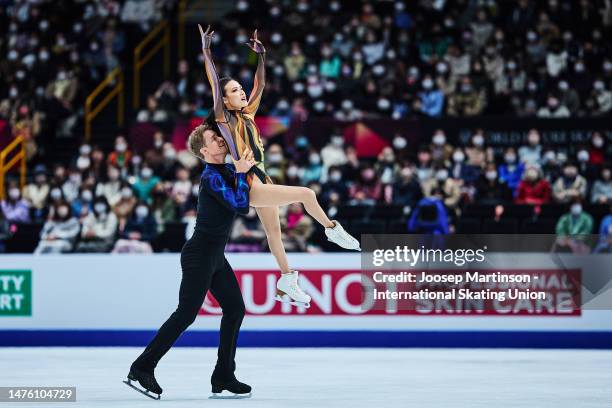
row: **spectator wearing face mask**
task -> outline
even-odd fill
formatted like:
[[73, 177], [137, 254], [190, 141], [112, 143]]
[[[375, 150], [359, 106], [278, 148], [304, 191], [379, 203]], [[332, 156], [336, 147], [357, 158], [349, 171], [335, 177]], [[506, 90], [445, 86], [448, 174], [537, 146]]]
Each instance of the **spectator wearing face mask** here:
[[537, 112], [537, 116], [541, 118], [566, 118], [570, 116], [570, 112], [568, 108], [560, 103], [560, 101], [555, 95], [550, 95], [547, 100], [546, 106], [541, 107]]
[[112, 252], [139, 252], [148, 253], [152, 252], [151, 242], [157, 235], [157, 226], [154, 218], [150, 213], [149, 207], [144, 202], [140, 202], [136, 207], [132, 215], [127, 222], [124, 229], [120, 231], [121, 239], [116, 244]]
[[89, 144], [84, 144], [80, 146], [78, 155], [73, 161], [71, 167], [76, 169], [82, 173], [91, 168], [91, 155], [92, 149]]
[[160, 165], [156, 167], [150, 165], [151, 168], [154, 169], [154, 173], [159, 175], [163, 181], [173, 181], [175, 177], [177, 170], [184, 167], [189, 168], [184, 162], [178, 160], [176, 151], [174, 147], [171, 143], [165, 143], [162, 148], [163, 152], [163, 157], [162, 161]]
[[589, 183], [591, 183], [598, 177], [600, 170], [601, 166], [593, 164], [591, 160], [589, 152], [586, 147], [580, 147], [576, 154], [577, 165], [578, 173], [584, 176]]
[[303, 185], [307, 185], [312, 182], [318, 182], [322, 177], [323, 171], [323, 167], [321, 163], [321, 158], [318, 152], [314, 149], [310, 151], [308, 159], [308, 164], [305, 168], [301, 179]]
[[320, 197], [324, 206], [329, 206], [330, 201], [330, 197], [333, 193], [339, 197], [339, 201], [344, 202], [348, 199], [348, 190], [347, 183], [343, 179], [341, 168], [337, 166], [332, 166], [329, 170], [327, 181], [322, 184], [322, 189]]
[[378, 175], [380, 180], [383, 185], [388, 185], [392, 184], [395, 178], [396, 168], [395, 154], [392, 148], [387, 146], [382, 149], [378, 156], [378, 160], [375, 164], [375, 170]]
[[287, 251], [307, 252], [308, 248], [307, 243], [314, 229], [312, 220], [308, 215], [304, 214], [303, 208], [300, 203], [293, 203], [288, 206], [286, 213], [281, 218], [282, 241]]
[[423, 194], [421, 186], [414, 174], [413, 169], [406, 164], [400, 171], [398, 180], [393, 185], [391, 202], [396, 205], [408, 206], [408, 207], [413, 208], [416, 204], [423, 196]]
[[81, 238], [75, 252], [109, 252], [113, 245], [118, 225], [118, 221], [116, 215], [110, 211], [110, 207], [105, 198], [102, 196], [95, 199], [93, 205], [93, 210], [86, 215], [82, 221]]
[[562, 252], [568, 251], [574, 253], [589, 253], [590, 249], [586, 242], [593, 229], [593, 220], [592, 216], [583, 210], [580, 198], [577, 197], [572, 200], [570, 211], [562, 216], [558, 221], [556, 227], [556, 233], [557, 237], [556, 246], [556, 250]]
[[106, 181], [98, 183], [96, 187], [95, 194], [97, 196], [102, 196], [106, 199], [108, 204], [112, 207], [120, 200], [121, 196], [121, 189], [122, 183], [120, 179], [120, 172], [118, 168], [113, 166], [109, 166], [107, 170], [106, 176]]
[[432, 142], [430, 146], [430, 150], [433, 164], [439, 166], [448, 166], [450, 163], [450, 159], [453, 153], [453, 148], [447, 141], [445, 133], [442, 129], [437, 129], [432, 137]]
[[587, 191], [587, 180], [579, 174], [575, 164], [569, 162], [564, 165], [562, 176], [557, 179], [553, 185], [553, 192], [555, 201], [559, 203], [567, 203], [577, 198], [584, 199]]
[[151, 192], [155, 186], [160, 182], [159, 178], [153, 174], [153, 170], [146, 164], [140, 171], [139, 177], [133, 187], [136, 193], [137, 198], [142, 201], [146, 202], [150, 202], [151, 196]]
[[[162, 233], [166, 223], [175, 221], [178, 216], [177, 204], [166, 192], [163, 185], [160, 183], [155, 186], [152, 192], [152, 202], [150, 210], [158, 226], [158, 233]], [[199, 185], [192, 185], [190, 193], [197, 197]]]
[[420, 99], [421, 109], [422, 113], [430, 117], [440, 117], [444, 108], [445, 97], [442, 91], [438, 89], [436, 84], [430, 76], [426, 76], [422, 82], [422, 90], [418, 95]]
[[580, 96], [576, 90], [569, 86], [569, 82], [563, 80], [558, 83], [559, 95], [559, 99], [562, 106], [566, 106], [570, 112], [571, 116], [577, 115], [580, 110], [581, 106]]
[[34, 182], [27, 185], [26, 186], [23, 193], [23, 198], [28, 201], [29, 205], [30, 205], [33, 219], [38, 220], [42, 220], [46, 215], [46, 207], [48, 195], [50, 190], [50, 186], [47, 181], [46, 169], [44, 165], [37, 165], [34, 170]]
[[452, 160], [450, 168], [450, 176], [457, 180], [462, 180], [464, 185], [471, 185], [477, 181], [480, 176], [482, 172], [481, 167], [472, 165], [465, 162], [465, 154], [462, 148], [456, 148], [452, 155]]
[[599, 166], [603, 165], [605, 163], [606, 149], [606, 144], [604, 139], [600, 132], [594, 132], [591, 138], [591, 145], [588, 151], [589, 155], [589, 162], [594, 165]]
[[126, 183], [124, 183], [121, 189], [121, 197], [119, 201], [113, 206], [112, 205], [112, 210], [115, 214], [119, 222], [119, 228], [123, 229], [128, 218], [130, 217], [137, 202], [137, 200], [134, 195], [134, 192], [130, 185]]
[[525, 163], [517, 163], [517, 157], [514, 148], [510, 147], [506, 149], [504, 156], [504, 164], [501, 164], [498, 168], [499, 179], [501, 183], [505, 183], [512, 191], [516, 191], [523, 178], [523, 174], [525, 169]]
[[84, 187], [82, 187], [79, 194], [78, 198], [77, 198], [71, 202], [71, 206], [72, 212], [76, 218], [80, 219], [85, 216], [93, 210], [93, 201], [94, 197], [91, 189]]
[[69, 171], [69, 175], [67, 179], [62, 186], [62, 191], [65, 198], [69, 203], [74, 200], [78, 197], [82, 182], [82, 176], [80, 172], [75, 168], [71, 168]]
[[113, 166], [122, 169], [126, 171], [130, 163], [132, 157], [132, 153], [128, 149], [128, 145], [126, 139], [122, 136], [118, 136], [115, 140], [114, 151], [111, 152], [108, 157], [107, 162], [109, 166]]
[[20, 188], [14, 183], [10, 183], [8, 189], [8, 193], [6, 198], [0, 202], [0, 208], [4, 215], [5, 219], [12, 223], [26, 223], [30, 222], [30, 216], [29, 212], [30, 208], [28, 201], [22, 198]]
[[540, 143], [540, 136], [538, 130], [533, 129], [528, 132], [527, 140], [528, 144], [522, 146], [518, 149], [518, 153], [520, 162], [527, 165], [532, 164], [541, 165], [541, 155], [542, 147]]
[[333, 166], [337, 166], [345, 164], [347, 161], [347, 159], [344, 148], [344, 137], [339, 134], [334, 134], [330, 137], [330, 141], [322, 148], [320, 153], [324, 168], [324, 172]]
[[487, 153], [485, 149], [485, 141], [484, 134], [482, 130], [478, 130], [471, 138], [471, 146], [467, 147], [465, 150], [468, 160], [468, 164], [478, 167], [482, 168], [485, 164], [487, 159]]
[[226, 250], [230, 252], [262, 252], [264, 247], [266, 244], [266, 235], [263, 226], [259, 220], [255, 208], [250, 207], [248, 213], [244, 215], [239, 215], [236, 219], [230, 237], [230, 242]]
[[485, 106], [485, 96], [472, 86], [472, 82], [470, 77], [464, 77], [460, 83], [458, 92], [455, 92], [449, 99], [447, 113], [451, 116], [475, 116], [481, 114]]
[[551, 187], [547, 180], [543, 179], [539, 170], [536, 166], [532, 165], [526, 168], [523, 178], [518, 186], [515, 196], [515, 204], [524, 204], [537, 205], [548, 204], [551, 200]]
[[476, 184], [476, 193], [474, 198], [477, 203], [485, 205], [494, 205], [511, 203], [513, 198], [512, 190], [505, 184], [500, 182], [495, 164], [490, 162], [486, 167], [484, 173], [480, 178]]
[[595, 110], [591, 113], [598, 116], [607, 115], [612, 109], [612, 92], [606, 88], [605, 82], [601, 80], [596, 80], [593, 84], [593, 89], [591, 95], [591, 99], [595, 101]]
[[80, 231], [80, 225], [78, 220], [72, 215], [69, 203], [63, 202], [52, 208], [50, 215], [51, 218], [45, 223], [42, 229], [40, 241], [33, 254], [60, 253], [71, 252], [74, 246], [74, 243]]
[[277, 144], [272, 144], [268, 149], [266, 156], [266, 160], [265, 164], [268, 175], [278, 180], [282, 184], [284, 184], [285, 169], [286, 163], [285, 157], [283, 155], [283, 151], [281, 146]]
[[373, 167], [367, 166], [361, 169], [359, 181], [349, 187], [349, 205], [374, 205], [382, 199], [382, 183], [377, 178], [376, 173]]
[[297, 186], [301, 185], [300, 173], [300, 169], [297, 164], [293, 163], [289, 163], [286, 169], [284, 180], [285, 185], [293, 186]]
[[431, 157], [431, 153], [427, 147], [420, 147], [417, 154], [416, 175], [420, 183], [422, 183], [434, 177], [434, 172]]
[[422, 186], [424, 195], [426, 197], [430, 197], [434, 195], [434, 192], [438, 191], [442, 193], [444, 205], [449, 209], [456, 209], [460, 201], [461, 195], [459, 184], [456, 180], [449, 176], [449, 170], [443, 167], [437, 167], [434, 174], [435, 174], [434, 178], [425, 181]]
[[604, 167], [601, 171], [601, 175], [600, 179], [596, 180], [593, 185], [591, 192], [591, 202], [594, 204], [608, 204], [612, 203], [612, 182], [611, 171], [610, 167]]
[[556, 180], [561, 174], [561, 167], [554, 150], [552, 148], [548, 148], [543, 151], [541, 161], [541, 167], [544, 178], [548, 180]]

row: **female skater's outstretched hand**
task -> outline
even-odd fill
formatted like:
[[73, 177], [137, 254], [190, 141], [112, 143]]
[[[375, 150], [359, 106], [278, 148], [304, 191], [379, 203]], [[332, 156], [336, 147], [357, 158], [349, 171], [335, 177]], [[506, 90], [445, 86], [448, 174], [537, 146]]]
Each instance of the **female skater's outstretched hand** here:
[[261, 53], [265, 53], [266, 51], [262, 43], [257, 37], [257, 30], [255, 30], [253, 36], [248, 43], [244, 43], [255, 52], [259, 54]]
[[244, 173], [248, 172], [251, 167], [255, 164], [254, 156], [252, 150], [247, 147], [243, 152], [243, 153], [240, 159], [235, 161], [232, 157], [237, 173]]
[[214, 35], [214, 31], [210, 31], [210, 25], [208, 25], [206, 31], [203, 31], [202, 27], [199, 23], [198, 26], [201, 35], [202, 47], [204, 49], [209, 49], [211, 45], [213, 36]]

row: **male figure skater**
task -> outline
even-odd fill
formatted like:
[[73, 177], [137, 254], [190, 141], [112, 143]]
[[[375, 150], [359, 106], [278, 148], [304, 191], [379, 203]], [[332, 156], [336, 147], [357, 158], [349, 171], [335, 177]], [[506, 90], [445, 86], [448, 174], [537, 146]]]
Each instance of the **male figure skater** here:
[[[249, 187], [246, 180], [246, 173], [255, 163], [252, 151], [248, 150], [233, 164], [224, 164], [228, 150], [227, 145], [216, 129], [208, 124], [202, 124], [189, 135], [189, 151], [206, 162], [200, 183], [196, 225], [194, 235], [185, 244], [181, 253], [182, 281], [180, 286], [178, 307], [161, 327], [156, 335], [144, 351], [131, 365], [126, 384], [153, 399], [160, 399], [162, 391], [154, 376], [154, 369], [159, 361], [171, 347], [179, 336], [193, 323], [204, 300], [206, 294], [209, 289], [221, 306], [223, 314], [220, 330], [220, 339], [217, 362], [211, 378], [213, 398], [224, 398], [223, 390], [228, 390], [234, 398], [250, 398], [251, 387], [238, 381], [234, 375], [236, 343], [238, 334], [245, 312], [245, 308], [239, 285], [232, 269], [224, 255], [224, 248], [229, 238], [231, 229], [236, 213], [246, 214], [249, 209]], [[131, 381], [136, 381], [146, 390], [144, 391], [133, 385]]]

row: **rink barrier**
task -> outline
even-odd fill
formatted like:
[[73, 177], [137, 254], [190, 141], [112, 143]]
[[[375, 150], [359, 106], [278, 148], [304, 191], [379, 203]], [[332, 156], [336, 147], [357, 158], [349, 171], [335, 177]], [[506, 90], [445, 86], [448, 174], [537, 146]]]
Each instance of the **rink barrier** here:
[[[612, 331], [571, 332], [567, 331], [391, 331], [284, 331], [277, 330], [267, 331], [247, 330], [240, 332], [238, 343], [240, 347], [346, 347], [391, 348], [526, 348], [549, 349], [612, 349]], [[38, 347], [42, 346], [63, 347], [133, 346], [138, 347], [146, 346], [156, 331], [141, 330], [0, 330], [0, 347]], [[219, 331], [187, 331], [176, 341], [175, 346], [184, 347], [218, 347]]]

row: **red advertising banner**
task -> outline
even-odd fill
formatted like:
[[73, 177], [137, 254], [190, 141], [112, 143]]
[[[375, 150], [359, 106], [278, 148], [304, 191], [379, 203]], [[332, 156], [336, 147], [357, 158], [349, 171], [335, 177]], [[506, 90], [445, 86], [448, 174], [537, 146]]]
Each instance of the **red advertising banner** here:
[[[453, 284], [436, 282], [435, 276], [455, 274], [465, 275], [465, 271], [449, 270], [426, 271], [432, 282], [375, 282], [374, 272], [363, 272], [359, 270], [308, 270], [300, 273], [300, 285], [312, 298], [311, 307], [307, 309], [280, 303], [274, 300], [279, 272], [274, 270], [238, 270], [236, 274], [241, 287], [247, 314], [255, 315], [386, 315], [469, 316], [581, 316], [580, 292], [581, 288], [581, 271], [577, 269], [571, 270], [552, 269], [520, 270], [483, 270], [477, 273], [484, 275], [511, 276], [518, 275], [530, 277], [526, 282], [466, 282]], [[400, 293], [419, 292], [438, 293], [455, 289], [455, 296], [451, 299], [427, 299], [409, 300], [399, 297]], [[221, 314], [221, 309], [213, 296], [209, 293], [200, 311], [200, 315]], [[487, 298], [494, 292], [514, 293], [518, 298], [507, 296], [503, 300]], [[373, 288], [378, 292], [397, 293], [396, 298], [373, 298]], [[423, 271], [387, 271], [381, 272], [386, 276], [411, 273], [419, 276]], [[461, 299], [461, 293], [469, 294], [473, 293], [465, 299]]]

